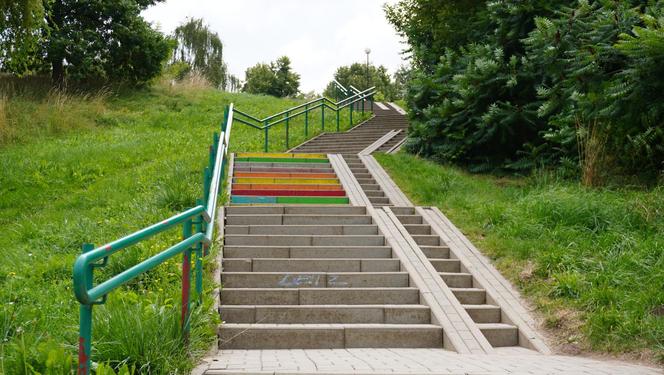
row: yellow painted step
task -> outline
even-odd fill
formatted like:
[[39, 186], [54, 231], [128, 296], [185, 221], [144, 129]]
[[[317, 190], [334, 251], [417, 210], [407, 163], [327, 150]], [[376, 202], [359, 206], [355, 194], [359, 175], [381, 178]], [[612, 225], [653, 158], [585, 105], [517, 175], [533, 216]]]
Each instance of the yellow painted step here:
[[237, 178], [233, 178], [233, 182], [236, 183], [259, 184], [320, 184], [339, 185], [339, 181], [336, 179], [324, 179], [316, 178], [312, 179], [294, 178], [246, 178], [241, 177]]
[[257, 153], [237, 153], [235, 157], [239, 158], [259, 157], [264, 158], [283, 158], [306, 159], [327, 159], [327, 154], [301, 154], [279, 153]]

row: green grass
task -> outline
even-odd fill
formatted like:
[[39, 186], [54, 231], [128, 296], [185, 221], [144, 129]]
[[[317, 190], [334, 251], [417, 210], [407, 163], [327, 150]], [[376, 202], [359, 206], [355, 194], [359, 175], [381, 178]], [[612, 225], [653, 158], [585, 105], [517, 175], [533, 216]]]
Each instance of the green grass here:
[[632, 352], [660, 362], [664, 361], [664, 187], [660, 186], [649, 190], [626, 189], [587, 189], [574, 182], [556, 180], [545, 174], [527, 178], [503, 178], [469, 174], [453, 167], [439, 165], [404, 153], [394, 155], [377, 155], [378, 160], [415, 204], [439, 207], [459, 228], [489, 256], [503, 273], [523, 290], [545, 319], [545, 324], [565, 347], [574, 346], [581, 349], [625, 353]]
[[[73, 263], [84, 241], [100, 245], [149, 225], [193, 205], [202, 192], [202, 169], [206, 164], [209, 144], [222, 119], [224, 106], [232, 102], [243, 111], [263, 117], [295, 105], [298, 101], [251, 95], [225, 93], [208, 89], [158, 85], [154, 89], [113, 94], [75, 95], [42, 90], [15, 90], [11, 97], [0, 98], [0, 238], [3, 260], [0, 264], [0, 374], [68, 373], [74, 365], [78, 330], [78, 305], [73, 295], [71, 276]], [[209, 313], [209, 296], [201, 310], [194, 313], [189, 351], [184, 350], [179, 339], [178, 316], [180, 276], [179, 261], [173, 260], [140, 277], [129, 285], [111, 294], [107, 305], [95, 307], [93, 361], [120, 368], [123, 363], [144, 373], [185, 373], [194, 365], [196, 358], [211, 346], [218, 317]], [[112, 256], [108, 266], [96, 272], [98, 280], [108, 277], [177, 242], [180, 234], [174, 230]], [[263, 133], [235, 123], [231, 140], [231, 151], [262, 151]], [[286, 150], [280, 125], [270, 134], [272, 151]], [[305, 139], [300, 119], [291, 125], [292, 146]], [[211, 280], [206, 280], [208, 292], [215, 286]], [[310, 136], [317, 133], [313, 126]]]

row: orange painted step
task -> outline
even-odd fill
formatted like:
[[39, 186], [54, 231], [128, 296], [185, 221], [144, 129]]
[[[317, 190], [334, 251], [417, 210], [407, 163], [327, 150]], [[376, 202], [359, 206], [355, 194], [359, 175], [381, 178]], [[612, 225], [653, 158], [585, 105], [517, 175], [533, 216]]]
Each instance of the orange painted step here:
[[310, 185], [288, 184], [232, 184], [232, 190], [309, 190], [332, 191], [339, 191], [343, 190], [342, 185]]
[[246, 172], [238, 171], [234, 173], [234, 177], [259, 177], [282, 178], [336, 178], [336, 174], [332, 173], [285, 173], [263, 172]]

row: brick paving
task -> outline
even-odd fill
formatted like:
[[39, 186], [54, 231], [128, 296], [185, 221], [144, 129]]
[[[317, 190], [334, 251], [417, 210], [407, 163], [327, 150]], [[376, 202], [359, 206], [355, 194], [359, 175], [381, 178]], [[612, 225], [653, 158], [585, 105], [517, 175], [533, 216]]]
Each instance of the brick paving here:
[[378, 374], [461, 374], [476, 375], [531, 374], [535, 375], [552, 374], [647, 375], [664, 374], [662, 369], [633, 365], [621, 362], [554, 355], [544, 355], [524, 349], [520, 350], [510, 349], [502, 353], [487, 355], [464, 355], [441, 349], [292, 349], [290, 350], [220, 350], [217, 356], [207, 359], [205, 364], [198, 369], [197, 373], [206, 375], [253, 374]]

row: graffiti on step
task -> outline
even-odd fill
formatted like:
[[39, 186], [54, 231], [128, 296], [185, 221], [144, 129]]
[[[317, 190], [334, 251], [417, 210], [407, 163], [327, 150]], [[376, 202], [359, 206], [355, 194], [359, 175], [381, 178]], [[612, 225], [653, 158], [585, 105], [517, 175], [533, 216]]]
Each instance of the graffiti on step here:
[[349, 286], [348, 282], [338, 280], [339, 276], [337, 275], [327, 275], [327, 283], [325, 282], [326, 278], [326, 275], [322, 274], [286, 274], [278, 282], [279, 287], [293, 288], [302, 287], [345, 287]]
[[287, 274], [282, 277], [278, 284], [281, 287], [325, 287], [325, 282], [324, 275], [316, 274], [305, 275], [301, 274]]

